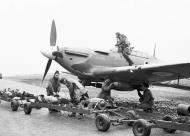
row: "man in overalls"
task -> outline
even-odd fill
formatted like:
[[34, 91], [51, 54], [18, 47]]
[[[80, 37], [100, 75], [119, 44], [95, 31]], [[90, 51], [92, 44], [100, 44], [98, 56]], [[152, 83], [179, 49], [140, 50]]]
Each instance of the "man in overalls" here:
[[120, 34], [118, 31], [116, 34], [117, 42], [115, 46], [118, 47], [118, 52], [121, 52], [123, 56], [128, 62], [131, 67], [133, 64], [133, 62], [129, 56], [130, 55], [132, 50], [131, 49], [133, 48], [130, 47], [130, 43], [127, 38], [124, 34]]

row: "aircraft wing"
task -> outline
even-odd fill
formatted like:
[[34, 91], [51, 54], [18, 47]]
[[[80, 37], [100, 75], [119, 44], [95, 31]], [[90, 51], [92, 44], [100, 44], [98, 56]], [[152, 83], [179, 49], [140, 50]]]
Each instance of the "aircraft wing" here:
[[117, 81], [130, 82], [137, 83], [145, 81], [148, 82], [159, 82], [163, 81], [174, 80], [180, 78], [189, 78], [190, 76], [190, 63], [158, 63], [156, 64], [149, 64], [134, 66], [115, 67], [100, 68], [94, 69], [93, 74], [95, 76], [102, 76], [106, 77], [111, 78]]

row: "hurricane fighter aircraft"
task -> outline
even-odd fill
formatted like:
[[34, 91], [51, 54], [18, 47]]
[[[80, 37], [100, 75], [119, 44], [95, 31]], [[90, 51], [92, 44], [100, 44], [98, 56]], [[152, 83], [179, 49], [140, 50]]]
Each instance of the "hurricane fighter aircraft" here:
[[80, 49], [56, 46], [56, 36], [57, 38], [55, 22], [52, 21], [50, 40], [51, 51], [41, 51], [42, 54], [49, 59], [47, 64], [43, 78], [42, 82], [43, 81], [48, 71], [53, 60], [59, 64], [64, 68], [74, 75], [75, 75], [86, 85], [93, 85], [97, 87], [101, 87], [101, 83], [103, 83], [106, 79], [110, 79], [113, 82], [117, 82], [113, 89], [120, 91], [130, 91], [135, 89], [144, 82], [149, 83], [166, 81], [184, 78], [190, 78], [190, 63], [166, 63], [158, 59], [154, 55], [150, 55], [146, 53], [133, 49], [129, 56], [131, 60], [135, 63], [130, 67], [129, 64], [123, 56], [121, 52], [120, 54], [115, 48], [107, 52], [99, 50]]

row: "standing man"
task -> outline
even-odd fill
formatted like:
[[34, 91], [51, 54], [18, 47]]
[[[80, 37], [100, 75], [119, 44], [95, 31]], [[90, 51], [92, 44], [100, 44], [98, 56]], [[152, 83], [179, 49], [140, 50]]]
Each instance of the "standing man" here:
[[[148, 89], [149, 87], [148, 83], [143, 83], [137, 90], [138, 94], [140, 98], [139, 101], [140, 101], [140, 105], [139, 106], [143, 109], [144, 109], [145, 112], [153, 112], [154, 100], [154, 98], [151, 91]], [[143, 91], [143, 93], [142, 95], [140, 91]]]
[[130, 42], [129, 42], [127, 37], [123, 34], [120, 34], [118, 31], [116, 34], [117, 42], [115, 46], [119, 47], [118, 48], [118, 52], [121, 52], [123, 56], [128, 62], [131, 67], [133, 64], [133, 62], [129, 56], [130, 55], [133, 48], [130, 47]]

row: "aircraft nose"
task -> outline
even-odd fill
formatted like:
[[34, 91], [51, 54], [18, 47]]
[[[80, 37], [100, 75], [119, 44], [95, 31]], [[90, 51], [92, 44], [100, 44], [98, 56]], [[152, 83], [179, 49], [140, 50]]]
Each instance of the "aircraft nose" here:
[[55, 57], [52, 53], [52, 51], [46, 51], [48, 50], [44, 51], [41, 51], [42, 55], [43, 55], [49, 59], [54, 60], [55, 60], [56, 55]]
[[58, 51], [54, 51], [53, 53], [52, 51], [52, 55], [60, 58], [63, 58], [63, 54], [62, 53]]

